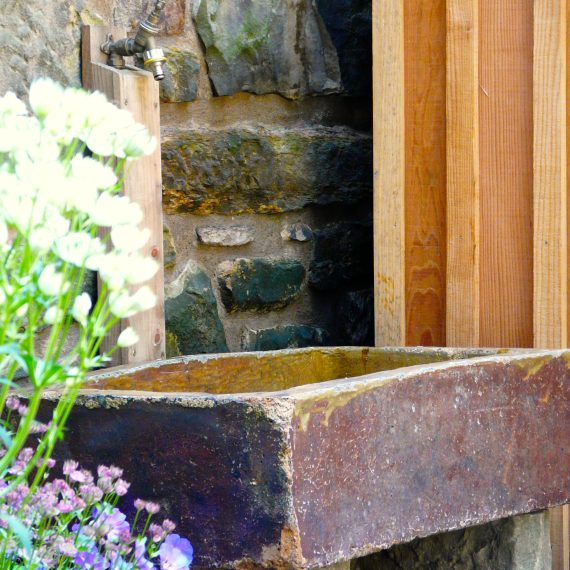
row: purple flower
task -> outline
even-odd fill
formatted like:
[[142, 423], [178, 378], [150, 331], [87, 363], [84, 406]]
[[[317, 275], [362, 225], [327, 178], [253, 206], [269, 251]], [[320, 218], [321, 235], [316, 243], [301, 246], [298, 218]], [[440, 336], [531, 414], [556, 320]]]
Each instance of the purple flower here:
[[113, 479], [118, 478], [120, 478], [123, 474], [123, 469], [119, 468], [115, 466], [111, 465], [109, 469], [110, 474]]
[[147, 538], [139, 538], [135, 540], [134, 556], [134, 560], [136, 568], [143, 570], [153, 570], [154, 566], [152, 562], [145, 558], [146, 550], [146, 546]]
[[176, 534], [169, 535], [160, 547], [159, 551], [161, 568], [163, 570], [187, 570], [191, 565], [193, 558], [193, 548], [190, 542]]
[[74, 562], [78, 568], [85, 570], [106, 570], [110, 564], [98, 551], [94, 546], [88, 551], [81, 551], [76, 554], [74, 558]]
[[163, 527], [157, 524], [152, 523], [149, 527], [148, 532], [153, 542], [158, 543], [162, 541], [165, 537], [167, 533], [163, 528]]
[[18, 398], [11, 396], [9, 396], [6, 400], [6, 407], [11, 410], [17, 410], [20, 406], [21, 404]]
[[68, 460], [64, 462], [62, 470], [64, 475], [68, 476], [70, 475], [78, 469], [78, 463], [74, 461], [70, 460]]
[[108, 540], [115, 542], [120, 539], [121, 533], [126, 530], [130, 530], [130, 526], [126, 519], [126, 515], [122, 513], [119, 509], [113, 507], [111, 513], [102, 513], [97, 519], [96, 527], [104, 532]]
[[115, 492], [118, 496], [122, 496], [126, 495], [130, 486], [130, 483], [128, 483], [122, 479], [118, 479], [115, 483], [114, 488]]
[[160, 511], [160, 507], [157, 503], [151, 502], [150, 501], [146, 503], [145, 507], [148, 513], [151, 514], [155, 514], [159, 512]]
[[85, 484], [80, 486], [80, 493], [84, 500], [90, 503], [96, 502], [102, 499], [103, 495], [103, 491], [94, 485], [92, 484]]
[[135, 508], [139, 511], [144, 509], [146, 505], [146, 501], [140, 499], [136, 499], [134, 502], [134, 504]]

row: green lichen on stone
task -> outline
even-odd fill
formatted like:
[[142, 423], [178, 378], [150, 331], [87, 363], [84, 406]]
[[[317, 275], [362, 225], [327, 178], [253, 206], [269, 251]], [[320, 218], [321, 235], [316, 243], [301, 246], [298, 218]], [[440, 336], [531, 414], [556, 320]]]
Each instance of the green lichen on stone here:
[[183, 354], [193, 354], [223, 352], [228, 351], [224, 330], [218, 314], [216, 301], [208, 275], [196, 262], [190, 261], [182, 273], [176, 280], [165, 287], [166, 298], [165, 303], [165, 311], [167, 335], [170, 339], [170, 350]]
[[218, 268], [218, 282], [223, 303], [228, 311], [245, 310], [264, 312], [282, 308], [291, 303], [300, 293], [306, 274], [304, 266], [301, 262], [293, 260], [242, 259], [238, 259], [234, 261], [223, 262]]
[[183, 50], [171, 47], [164, 50], [167, 60], [165, 68], [165, 78], [160, 83], [160, 97], [163, 102], [186, 102], [193, 101], [197, 98], [198, 84], [200, 65], [197, 56], [192, 52], [188, 50]]
[[372, 146], [370, 137], [349, 129], [320, 128], [262, 129], [233, 128], [228, 130], [206, 130], [171, 129], [162, 140], [163, 164], [163, 204], [167, 213], [187, 212], [202, 215], [218, 214], [233, 215], [252, 213], [270, 214], [298, 210], [309, 205], [353, 204], [371, 197], [372, 183]]
[[167, 268], [171, 267], [175, 265], [176, 261], [177, 254], [173, 238], [170, 229], [165, 223], [163, 226], [163, 250], [164, 266]]
[[341, 92], [340, 70], [337, 54], [326, 28], [313, 2], [292, 2], [288, 0], [251, 0], [235, 2], [221, 2], [217, 0], [195, 0], [193, 12], [196, 30], [204, 47], [209, 76], [216, 95], [228, 95], [242, 91], [259, 94], [277, 93], [290, 98], [297, 98], [310, 94], [322, 94]]
[[177, 357], [183, 355], [178, 347], [178, 342], [175, 332], [167, 330], [166, 332], [165, 341], [166, 357], [169, 358]]
[[228, 56], [232, 59], [240, 57], [247, 57], [254, 58], [268, 40], [270, 29], [270, 24], [268, 18], [261, 20], [254, 14], [250, 11], [245, 17], [241, 27], [235, 37], [230, 42], [228, 49]]

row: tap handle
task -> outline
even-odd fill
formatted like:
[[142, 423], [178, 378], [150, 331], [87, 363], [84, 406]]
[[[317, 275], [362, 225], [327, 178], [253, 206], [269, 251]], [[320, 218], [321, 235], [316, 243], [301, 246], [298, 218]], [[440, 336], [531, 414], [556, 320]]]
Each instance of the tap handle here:
[[167, 0], [157, 0], [153, 10], [146, 19], [140, 24], [141, 28], [145, 29], [149, 32], [155, 35], [159, 33], [160, 29], [160, 25], [159, 25], [161, 13], [165, 6]]

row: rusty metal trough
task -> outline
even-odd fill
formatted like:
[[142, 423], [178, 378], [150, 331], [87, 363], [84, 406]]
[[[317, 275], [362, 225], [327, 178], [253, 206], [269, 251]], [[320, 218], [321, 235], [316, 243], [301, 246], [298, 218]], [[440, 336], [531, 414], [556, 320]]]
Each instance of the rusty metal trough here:
[[422, 349], [319, 348], [287, 351], [187, 357], [106, 371], [89, 381], [72, 416], [64, 452], [90, 466], [106, 462], [123, 466], [134, 496], [157, 499], [196, 547], [195, 568], [239, 567], [316, 568], [357, 557], [415, 538], [570, 502], [570, 352]]

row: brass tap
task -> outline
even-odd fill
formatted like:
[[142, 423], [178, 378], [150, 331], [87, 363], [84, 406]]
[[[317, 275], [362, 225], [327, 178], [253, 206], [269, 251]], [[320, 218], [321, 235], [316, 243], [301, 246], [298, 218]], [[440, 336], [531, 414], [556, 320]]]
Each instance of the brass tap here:
[[125, 38], [114, 41], [110, 34], [108, 38], [101, 46], [101, 50], [108, 55], [108, 65], [122, 70], [125, 66], [125, 57], [134, 56], [141, 56], [145, 67], [149, 69], [153, 74], [155, 80], [159, 81], [164, 79], [164, 72], [163, 65], [166, 60], [163, 50], [155, 45], [155, 37], [160, 32], [159, 21], [162, 10], [167, 0], [157, 0], [154, 8], [147, 18], [141, 22], [134, 38]]

